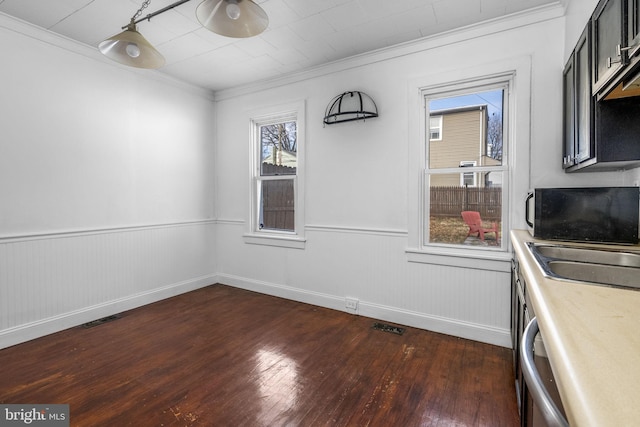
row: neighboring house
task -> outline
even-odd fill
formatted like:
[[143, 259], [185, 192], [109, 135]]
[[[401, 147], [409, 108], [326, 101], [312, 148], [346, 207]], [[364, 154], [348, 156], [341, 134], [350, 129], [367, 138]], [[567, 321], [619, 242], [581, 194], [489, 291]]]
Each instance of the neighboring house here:
[[[284, 150], [280, 150], [273, 148], [270, 154], [263, 159], [263, 163], [272, 164], [272, 165], [292, 167], [294, 168], [297, 167], [297, 153]], [[275, 151], [276, 155], [275, 160], [273, 155]]]
[[[461, 168], [479, 166], [498, 165], [500, 161], [487, 156], [487, 134], [488, 122], [487, 105], [482, 104], [441, 110], [432, 111], [430, 115], [430, 124], [429, 165], [431, 169], [450, 168]], [[464, 186], [481, 187], [501, 184], [491, 180], [487, 173], [469, 172], [460, 171], [460, 174], [445, 174], [432, 177], [431, 186]]]

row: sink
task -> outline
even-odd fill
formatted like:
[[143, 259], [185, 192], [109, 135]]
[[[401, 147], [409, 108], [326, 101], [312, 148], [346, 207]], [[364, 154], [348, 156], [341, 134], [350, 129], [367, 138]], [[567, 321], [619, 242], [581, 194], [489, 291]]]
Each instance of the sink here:
[[555, 279], [576, 281], [586, 283], [628, 288], [640, 290], [640, 252], [632, 251], [622, 251], [550, 244], [542, 244], [527, 242], [528, 247], [546, 276]]
[[555, 245], [540, 245], [534, 244], [535, 251], [544, 257], [571, 261], [622, 266], [636, 267], [640, 267], [640, 253], [617, 251], [601, 249], [592, 249]]
[[550, 261], [547, 265], [549, 269], [555, 276], [572, 280], [615, 286], [627, 287], [636, 289], [640, 289], [640, 268], [636, 267], [629, 267], [590, 263], [563, 261]]

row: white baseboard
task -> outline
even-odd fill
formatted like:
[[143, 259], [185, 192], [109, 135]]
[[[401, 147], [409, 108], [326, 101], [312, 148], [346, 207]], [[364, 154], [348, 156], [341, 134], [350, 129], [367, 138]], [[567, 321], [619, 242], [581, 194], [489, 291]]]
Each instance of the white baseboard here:
[[[0, 349], [8, 347], [111, 315], [119, 313], [217, 283], [341, 311], [355, 313], [345, 307], [345, 297], [332, 295], [225, 274], [218, 275], [212, 274], [141, 293], [39, 321], [0, 331]], [[504, 347], [511, 347], [510, 333], [508, 329], [493, 328], [481, 325], [404, 310], [394, 307], [375, 304], [360, 300], [355, 314], [371, 318], [432, 331]]]
[[215, 284], [218, 279], [216, 274], [196, 278], [122, 298], [49, 318], [0, 331], [0, 349], [8, 347], [73, 327], [98, 319], [132, 309], [204, 287]]
[[[511, 337], [509, 329], [496, 328], [457, 320], [404, 310], [394, 307], [375, 304], [360, 300], [355, 314], [407, 326], [414, 327], [503, 347], [511, 348]], [[351, 313], [355, 312], [345, 308], [345, 297], [321, 293], [230, 275], [221, 274], [217, 276], [219, 283], [239, 288], [328, 308]]]
[[358, 314], [364, 316], [399, 324], [423, 329], [435, 332], [499, 346], [504, 347], [511, 348], [511, 337], [510, 330], [472, 323], [415, 312], [403, 310], [393, 307], [377, 305], [360, 301]]

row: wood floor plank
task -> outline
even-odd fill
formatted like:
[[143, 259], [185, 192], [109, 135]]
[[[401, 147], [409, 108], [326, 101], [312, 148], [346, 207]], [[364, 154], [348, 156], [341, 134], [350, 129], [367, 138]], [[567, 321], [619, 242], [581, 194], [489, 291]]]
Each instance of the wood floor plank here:
[[510, 350], [409, 327], [402, 336], [372, 329], [372, 319], [220, 285], [214, 285], [120, 314], [118, 319], [89, 328], [77, 327], [0, 351], [0, 403], [69, 403], [72, 426], [359, 426], [518, 426], [518, 419]]

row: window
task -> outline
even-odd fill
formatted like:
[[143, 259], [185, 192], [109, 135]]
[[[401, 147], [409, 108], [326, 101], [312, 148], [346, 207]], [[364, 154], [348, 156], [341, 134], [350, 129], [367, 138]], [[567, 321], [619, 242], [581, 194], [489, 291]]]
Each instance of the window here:
[[[464, 186], [468, 186], [475, 187], [476, 185], [476, 173], [472, 172], [464, 172], [460, 174], [460, 185], [464, 187]], [[475, 161], [460, 161], [460, 168], [469, 167], [473, 167], [477, 165]]]
[[304, 217], [303, 213], [302, 192], [304, 187], [301, 172], [303, 163], [301, 154], [303, 145], [304, 127], [304, 103], [289, 106], [287, 110], [278, 113], [257, 115], [252, 118], [252, 139], [251, 143], [252, 157], [251, 196], [249, 229], [245, 236], [245, 242], [252, 243], [301, 248], [304, 241], [302, 234]]
[[442, 139], [442, 116], [436, 116], [432, 115], [429, 122], [430, 124], [430, 141], [438, 141]]
[[259, 173], [256, 179], [257, 187], [258, 229], [265, 230], [295, 232], [295, 180], [297, 173], [297, 121], [290, 121], [258, 125], [258, 132], [260, 156]]
[[[409, 81], [408, 101], [413, 108], [408, 109], [408, 166], [409, 170], [408, 191], [408, 242], [406, 250], [407, 260], [412, 262], [505, 272], [510, 272], [511, 249], [508, 232], [512, 228], [525, 228], [523, 200], [531, 186], [530, 175], [532, 57], [525, 56], [493, 58], [481, 64], [451, 69], [430, 71]], [[440, 108], [452, 109], [453, 105], [438, 105], [435, 101], [476, 93], [486, 98], [483, 93], [498, 90], [502, 93], [502, 126], [496, 129], [496, 144], [488, 140], [485, 161], [460, 171], [460, 162], [478, 160], [476, 155], [470, 157], [460, 153], [451, 160], [430, 150], [449, 145], [450, 126], [447, 113], [443, 115], [443, 141], [430, 144], [430, 114], [441, 115]], [[451, 216], [456, 231], [449, 230], [445, 235], [453, 235], [462, 231], [463, 235], [449, 241], [437, 241], [438, 231], [430, 223], [433, 198], [446, 197], [449, 193], [439, 193], [435, 185], [460, 187], [460, 173], [475, 172], [478, 187], [496, 188], [491, 201], [485, 203], [492, 216], [501, 218], [499, 222], [500, 246], [477, 246], [464, 244], [469, 228], [462, 226], [457, 216], [462, 210]], [[477, 98], [472, 104], [490, 104]], [[493, 221], [483, 218], [490, 225]], [[444, 227], [448, 224], [443, 221], [440, 225]]]
[[[429, 137], [425, 139], [426, 149], [424, 198], [425, 202], [423, 236], [423, 244], [476, 249], [502, 249], [504, 234], [502, 230], [504, 210], [503, 188], [507, 177], [507, 166], [503, 153], [506, 143], [504, 135], [508, 87], [508, 82], [478, 84], [462, 90], [454, 87], [423, 92], [426, 115], [425, 119], [430, 125]], [[481, 228], [495, 231], [482, 234], [472, 230], [462, 217], [462, 211], [478, 212], [482, 220]], [[438, 134], [440, 142], [434, 143], [434, 121], [439, 122]]]

